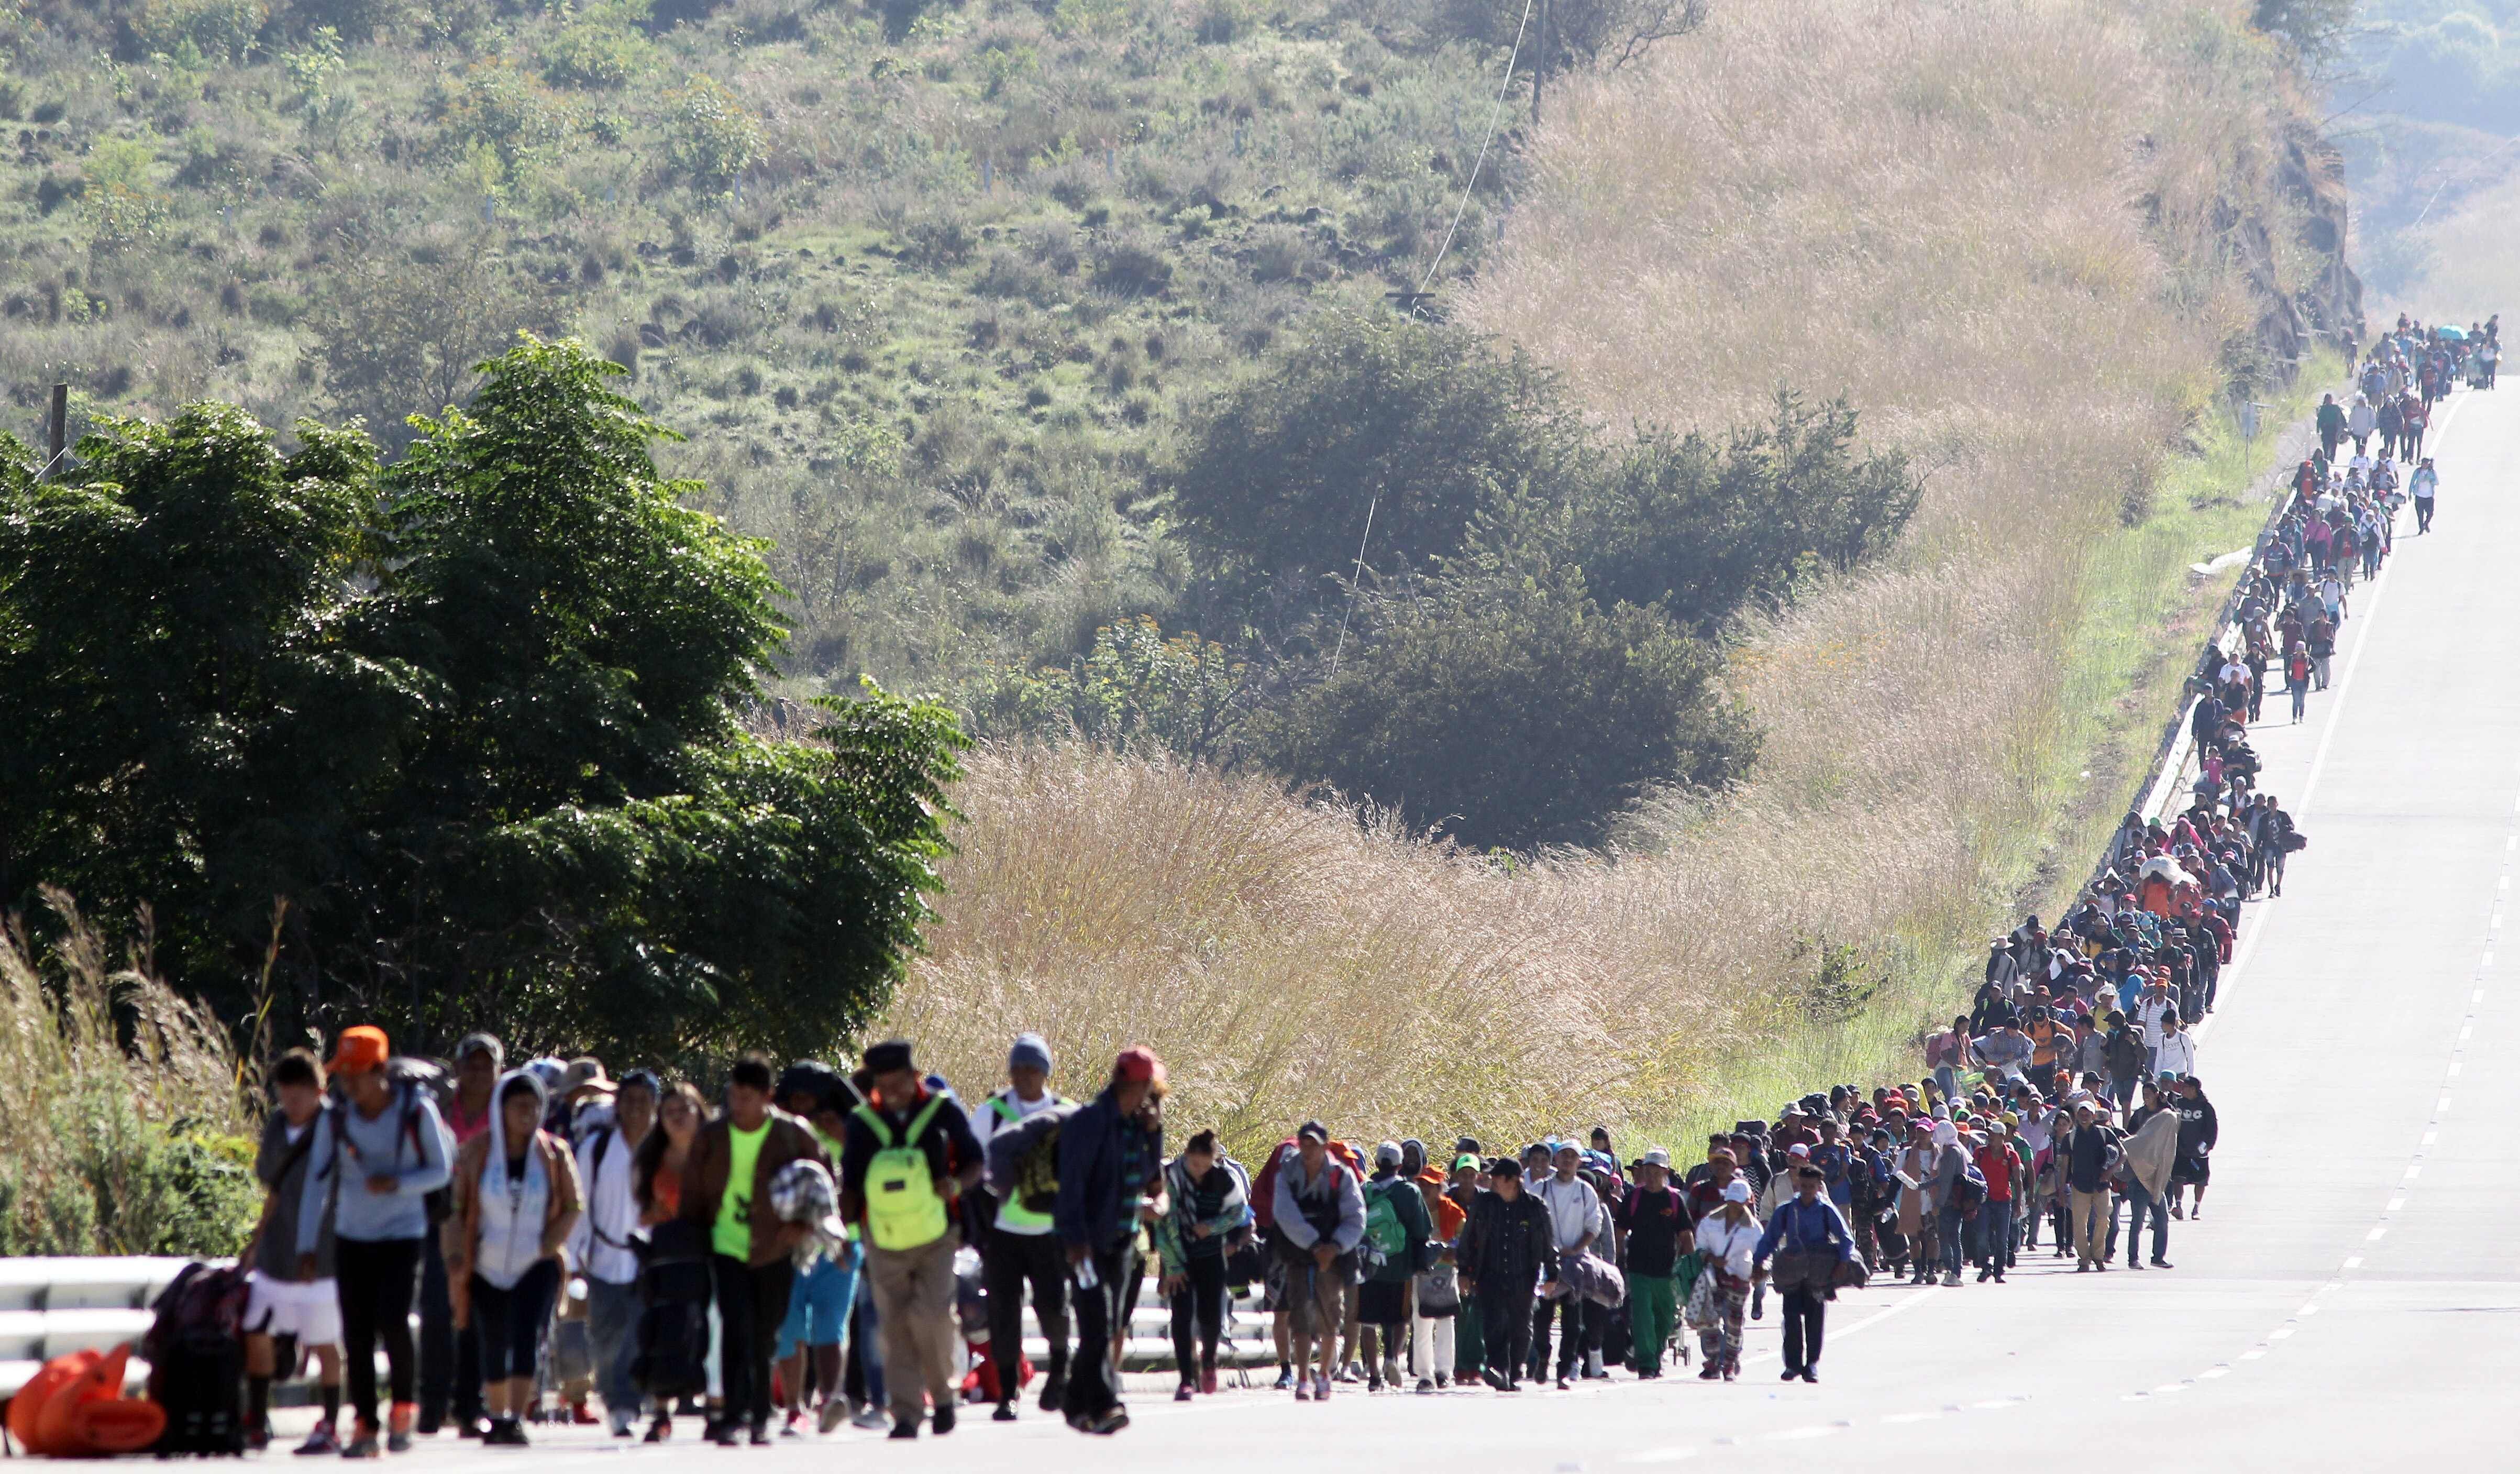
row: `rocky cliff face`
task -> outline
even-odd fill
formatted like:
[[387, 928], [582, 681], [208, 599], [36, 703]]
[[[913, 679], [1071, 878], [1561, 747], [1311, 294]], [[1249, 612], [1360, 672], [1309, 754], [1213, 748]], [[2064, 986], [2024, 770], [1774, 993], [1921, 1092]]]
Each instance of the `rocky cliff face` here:
[[2342, 157], [2306, 119], [2288, 124], [2283, 135], [2277, 184], [2299, 217], [2299, 243], [2319, 264], [2307, 283], [2286, 294], [2277, 284], [2272, 240], [2263, 224], [2256, 228], [2251, 245], [2251, 272], [2263, 305], [2257, 329], [2258, 345], [2288, 382], [2299, 361], [2314, 344], [2339, 345], [2347, 334], [2364, 342], [2361, 281], [2345, 260], [2349, 213]]

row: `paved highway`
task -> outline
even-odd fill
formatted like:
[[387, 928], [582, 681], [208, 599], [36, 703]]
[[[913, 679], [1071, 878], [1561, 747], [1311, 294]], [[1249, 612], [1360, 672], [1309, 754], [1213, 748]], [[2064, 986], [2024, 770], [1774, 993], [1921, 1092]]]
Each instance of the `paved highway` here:
[[[2199, 1071], [2223, 1117], [2214, 1181], [2203, 1221], [2172, 1223], [2171, 1271], [2079, 1275], [2042, 1250], [2005, 1286], [1867, 1290], [1835, 1305], [1819, 1386], [1778, 1384], [1775, 1319], [1752, 1325], [1751, 1360], [1738, 1384], [1612, 1382], [1567, 1393], [1340, 1396], [1321, 1406], [1252, 1390], [1178, 1406], [1151, 1389], [1133, 1398], [1136, 1425], [1113, 1440], [1084, 1439], [1033, 1410], [1012, 1429], [969, 1419], [951, 1438], [903, 1447], [856, 1432], [761, 1451], [610, 1448], [577, 1433], [538, 1435], [535, 1468], [736, 1461], [773, 1473], [848, 1464], [922, 1470], [1321, 1470], [1463, 1463], [1480, 1470], [1562, 1474], [1684, 1463], [1746, 1468], [1947, 1469], [1988, 1455], [2087, 1467], [2364, 1469], [2382, 1461], [2472, 1456], [2476, 1468], [2520, 1468], [2510, 1399], [2520, 1380], [2520, 1153], [2509, 1125], [2520, 1105], [2518, 942], [2496, 959], [2520, 859], [2520, 392], [2456, 394], [2434, 439], [2444, 489], [2434, 534], [2414, 537], [2409, 510], [2383, 576], [2355, 590], [2332, 687], [2296, 727], [2278, 696], [2254, 733], [2267, 776], [2311, 838], [2281, 897], [2247, 908], [2236, 965], [2202, 1035]], [[507, 1455], [435, 1439], [413, 1462], [496, 1462]]]

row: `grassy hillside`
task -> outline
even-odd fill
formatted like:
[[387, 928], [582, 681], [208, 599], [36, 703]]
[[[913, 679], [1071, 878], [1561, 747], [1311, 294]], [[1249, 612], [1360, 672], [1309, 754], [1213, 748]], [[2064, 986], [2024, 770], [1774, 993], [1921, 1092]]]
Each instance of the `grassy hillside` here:
[[1571, 86], [1530, 158], [1533, 176], [1468, 303], [1469, 315], [1560, 368], [1597, 416], [1699, 423], [1739, 413], [1784, 379], [1855, 395], [1875, 435], [1928, 468], [1924, 507], [1886, 564], [1825, 584], [1737, 648], [1731, 668], [1769, 735], [1757, 775], [1723, 803], [1678, 803], [1633, 815], [1623, 852], [1506, 868], [1349, 826], [1228, 779], [1022, 756], [984, 762], [937, 947], [896, 1011], [975, 1069], [1014, 1019], [1048, 1019], [1070, 1054], [1143, 1036], [1189, 1060], [1186, 1110], [1258, 1129], [1308, 1107], [1352, 1125], [1469, 1123], [1508, 1134], [1603, 1112], [1649, 1125], [1775, 1102], [1743, 1091], [1790, 1072], [1798, 1088], [1870, 1068], [1911, 1036], [2010, 904], [2052, 902], [2132, 779], [2111, 744], [2157, 725], [2170, 694], [2142, 683], [2191, 637], [2187, 560], [2243, 544], [2264, 514], [2243, 492], [2271, 445], [2237, 445], [2218, 408], [2266, 370], [2269, 299], [2316, 310], [2332, 263], [2309, 244], [2335, 186], [2307, 160], [2288, 68], [2236, 7], [2044, 0], [1996, 12], [1968, 4], [1733, 8], [1642, 72]]
[[580, 333], [637, 371], [633, 393], [691, 438], [668, 469], [704, 481], [706, 505], [774, 544], [775, 569], [795, 596], [794, 689], [854, 689], [855, 675], [948, 687], [990, 661], [1062, 658], [1121, 614], [1169, 612], [1190, 576], [1145, 478], [1178, 413], [1322, 306], [1373, 307], [1435, 271], [1438, 288], [1478, 268], [1515, 158], [1505, 139], [1467, 191], [1512, 32], [1487, 6], [1423, 0], [1366, 11], [1317, 0], [604, 1], [579, 6], [488, 0], [0, 0], [0, 113], [18, 148], [0, 161], [0, 363], [12, 427], [33, 433], [43, 385], [68, 379], [82, 413], [159, 413], [202, 395], [241, 401], [268, 423], [361, 414], [391, 444], [405, 413], [461, 398], [472, 364], [520, 327]]

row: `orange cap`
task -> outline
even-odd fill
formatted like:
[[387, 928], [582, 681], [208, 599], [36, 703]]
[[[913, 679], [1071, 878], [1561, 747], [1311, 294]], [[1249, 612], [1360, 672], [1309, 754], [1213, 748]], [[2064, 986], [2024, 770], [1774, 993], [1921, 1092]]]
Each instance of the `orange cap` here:
[[382, 1030], [374, 1026], [355, 1026], [343, 1031], [337, 1041], [336, 1048], [327, 1068], [331, 1074], [356, 1074], [381, 1069], [387, 1063], [390, 1053], [388, 1038]]

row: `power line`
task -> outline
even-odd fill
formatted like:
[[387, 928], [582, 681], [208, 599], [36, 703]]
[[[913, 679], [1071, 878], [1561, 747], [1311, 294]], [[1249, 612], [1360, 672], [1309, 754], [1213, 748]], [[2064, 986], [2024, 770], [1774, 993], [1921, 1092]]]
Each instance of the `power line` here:
[[1535, 0], [1527, 0], [1488, 126], [1472, 167], [1465, 182], [1462, 195], [1437, 253], [1421, 279], [1418, 292], [1421, 297], [1448, 251], [1463, 215], [1503, 114], [1520, 45], [1530, 19]]

